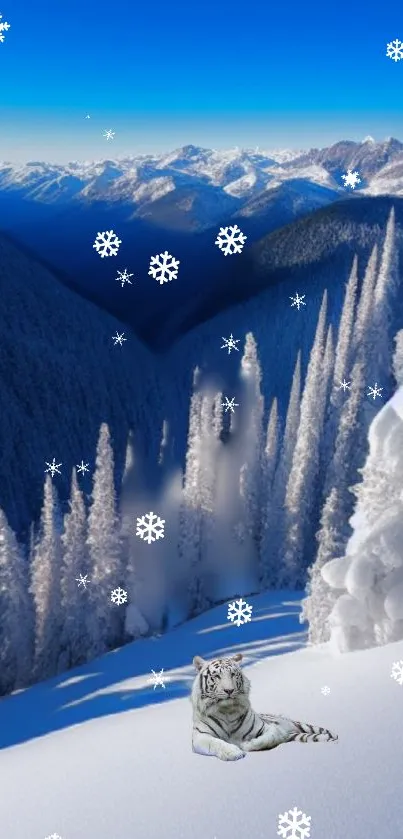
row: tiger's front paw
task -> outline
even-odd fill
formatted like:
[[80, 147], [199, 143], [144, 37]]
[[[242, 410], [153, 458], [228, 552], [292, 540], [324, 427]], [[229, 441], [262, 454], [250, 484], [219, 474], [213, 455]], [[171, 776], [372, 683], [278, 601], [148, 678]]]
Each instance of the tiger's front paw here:
[[226, 761], [233, 761], [241, 759], [246, 757], [246, 753], [236, 746], [231, 744], [225, 744], [218, 749], [216, 756], [220, 759]]

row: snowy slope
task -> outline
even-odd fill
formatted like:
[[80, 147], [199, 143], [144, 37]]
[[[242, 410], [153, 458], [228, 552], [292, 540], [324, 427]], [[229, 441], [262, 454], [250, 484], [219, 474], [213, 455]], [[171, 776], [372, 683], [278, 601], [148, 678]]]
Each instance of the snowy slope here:
[[[265, 839], [277, 836], [277, 816], [295, 805], [312, 817], [310, 839], [399, 839], [403, 834], [403, 798], [397, 794], [401, 781], [403, 730], [401, 723], [403, 688], [390, 678], [391, 663], [403, 657], [403, 643], [333, 658], [325, 647], [298, 650], [305, 636], [298, 622], [297, 596], [280, 592], [247, 598], [254, 606], [253, 623], [237, 628], [227, 622], [225, 604], [158, 639], [141, 640], [69, 674], [3, 700], [0, 705], [0, 743], [1, 835], [10, 839], [41, 839], [55, 832], [65, 839], [206, 839], [233, 839], [234, 835]], [[242, 762], [226, 763], [191, 753], [191, 711], [188, 693], [193, 676], [192, 655], [227, 655], [242, 651], [252, 685], [252, 702], [256, 710], [285, 713], [296, 718], [327, 726], [339, 734], [338, 744], [285, 745], [272, 752], [248, 755]], [[166, 688], [153, 689], [148, 680], [151, 669], [163, 669], [167, 676]], [[330, 686], [330, 695], [320, 693], [323, 685]]]

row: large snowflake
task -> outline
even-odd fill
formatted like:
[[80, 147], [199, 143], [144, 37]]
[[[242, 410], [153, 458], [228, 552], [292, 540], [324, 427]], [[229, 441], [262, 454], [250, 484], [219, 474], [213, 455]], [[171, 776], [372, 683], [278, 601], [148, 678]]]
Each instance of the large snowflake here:
[[152, 512], [150, 512], [140, 517], [137, 518], [137, 526], [136, 535], [138, 536], [149, 544], [161, 538], [164, 538], [164, 530], [165, 520], [163, 520], [158, 516]]
[[177, 278], [180, 261], [176, 259], [167, 252], [166, 250], [165, 252], [151, 257], [150, 266], [148, 273], [161, 284], [171, 281]]
[[396, 62], [403, 59], [403, 42], [396, 38], [395, 40], [387, 44], [387, 49], [386, 56], [389, 57]]
[[252, 606], [248, 604], [241, 598], [238, 600], [233, 602], [228, 605], [228, 610], [227, 619], [235, 623], [238, 627], [247, 622], [251, 621]]
[[108, 230], [110, 231], [98, 232], [93, 246], [102, 258], [106, 256], [116, 256], [118, 252], [121, 242], [116, 235], [113, 230]]
[[111, 591], [111, 601], [115, 604], [119, 605], [123, 605], [127, 600], [127, 592], [120, 587], [118, 587]]
[[361, 183], [361, 180], [357, 171], [352, 172], [349, 168], [346, 174], [341, 176], [344, 182], [344, 187], [350, 186], [353, 190], [357, 184]]
[[391, 678], [392, 678], [399, 684], [403, 687], [403, 660], [399, 660], [401, 661], [394, 662], [392, 666]]
[[295, 807], [294, 808], [279, 816], [278, 831], [277, 830], [278, 835], [284, 839], [308, 839], [310, 836], [310, 828], [311, 818]]
[[223, 228], [221, 227], [215, 243], [225, 255], [231, 255], [237, 253], [241, 253], [245, 242], [247, 238], [236, 225]]
[[10, 27], [10, 25], [7, 21], [2, 22], [2, 14], [0, 14], [0, 42], [4, 42], [5, 38], [3, 32], [8, 31]]

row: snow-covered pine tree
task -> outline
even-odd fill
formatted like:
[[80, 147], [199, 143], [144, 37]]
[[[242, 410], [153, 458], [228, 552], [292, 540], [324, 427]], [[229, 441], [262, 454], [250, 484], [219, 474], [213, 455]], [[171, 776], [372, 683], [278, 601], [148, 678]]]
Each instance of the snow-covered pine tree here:
[[86, 542], [87, 534], [87, 527], [86, 510], [83, 495], [79, 487], [75, 467], [72, 471], [71, 491], [69, 505], [70, 510], [64, 517], [64, 527], [62, 536], [63, 552], [61, 570], [61, 655], [59, 661], [59, 669], [65, 670], [80, 664], [86, 660], [87, 650], [86, 617], [88, 598], [88, 591], [83, 584], [78, 584], [79, 576], [87, 576], [89, 560]]
[[367, 346], [370, 336], [370, 331], [369, 327], [371, 323], [374, 300], [374, 293], [377, 277], [378, 255], [378, 246], [375, 244], [372, 250], [366, 269], [361, 289], [353, 331], [352, 342], [352, 353], [355, 360], [358, 351], [368, 359], [371, 347]]
[[32, 605], [28, 590], [29, 581], [27, 564], [21, 548], [13, 531], [10, 527], [4, 513], [0, 508], [0, 670], [0, 694], [5, 694], [27, 685], [30, 681], [33, 651], [33, 618]]
[[111, 591], [124, 583], [121, 556], [120, 526], [116, 508], [114, 477], [114, 462], [108, 424], [102, 423], [97, 446], [96, 463], [93, 479], [92, 499], [88, 519], [88, 531], [87, 544], [89, 556], [89, 577], [91, 581], [87, 619], [88, 655], [89, 660], [117, 646], [122, 636], [123, 614], [121, 608], [111, 602]]
[[392, 365], [394, 377], [396, 382], [399, 387], [403, 385], [403, 329], [400, 329], [396, 334], [394, 338], [395, 348]]
[[35, 611], [35, 657], [34, 674], [39, 681], [57, 674], [60, 649], [61, 622], [60, 618], [61, 598], [60, 581], [62, 550], [61, 537], [62, 525], [56, 490], [52, 483], [52, 478], [47, 473], [44, 488], [44, 500], [41, 515], [39, 537], [35, 544], [33, 560], [31, 566], [31, 583], [30, 590], [33, 596]]
[[315, 337], [311, 352], [301, 404], [299, 428], [287, 486], [285, 502], [284, 541], [281, 551], [283, 562], [280, 573], [280, 585], [298, 588], [304, 583], [306, 573], [308, 548], [313, 541], [311, 513], [315, 505], [314, 490], [317, 477], [325, 407], [325, 389], [323, 385], [323, 363], [325, 351], [326, 333], [327, 291], [324, 291]]
[[263, 455], [262, 476], [262, 527], [259, 558], [259, 574], [260, 586], [263, 591], [274, 584], [278, 568], [272, 568], [276, 558], [273, 552], [273, 537], [277, 524], [277, 511], [274, 507], [273, 500], [273, 488], [274, 476], [278, 460], [280, 437], [280, 428], [277, 398], [274, 398], [271, 407], [267, 426], [266, 443]]
[[279, 581], [280, 563], [281, 557], [280, 552], [285, 540], [285, 533], [284, 526], [285, 514], [284, 505], [288, 481], [292, 463], [293, 452], [295, 448], [300, 419], [301, 385], [301, 352], [298, 351], [293, 377], [289, 400], [286, 417], [285, 427], [279, 455], [277, 468], [274, 476], [272, 498], [272, 509], [276, 522], [276, 526], [272, 534], [272, 543], [271, 550], [274, 561], [272, 570], [274, 574], [273, 585], [277, 585]]
[[242, 418], [240, 430], [241, 459], [240, 482], [240, 493], [245, 505], [245, 525], [255, 547], [255, 559], [257, 564], [260, 550], [262, 519], [262, 466], [263, 444], [263, 426], [264, 402], [260, 387], [261, 381], [261, 370], [258, 358], [256, 341], [252, 333], [248, 333], [246, 337], [244, 351], [241, 362], [241, 379], [243, 383], [242, 408]]
[[398, 255], [396, 243], [395, 218], [395, 212], [393, 206], [388, 220], [379, 271], [374, 293], [373, 316], [373, 328], [372, 332], [373, 346], [371, 357], [371, 378], [378, 382], [385, 382], [385, 386], [390, 385], [391, 361], [391, 336], [390, 331], [393, 317], [392, 310], [392, 305], [399, 286]]
[[196, 367], [194, 374], [193, 382], [194, 388], [190, 404], [189, 423], [183, 493], [183, 498], [179, 518], [179, 554], [183, 561], [185, 572], [188, 576], [189, 602], [188, 612], [189, 616], [196, 614], [205, 610], [209, 606], [204, 589], [203, 571], [201, 565], [201, 550], [202, 516], [200, 492], [202, 463], [201, 458], [202, 425], [201, 414], [203, 397], [198, 389], [199, 371]]

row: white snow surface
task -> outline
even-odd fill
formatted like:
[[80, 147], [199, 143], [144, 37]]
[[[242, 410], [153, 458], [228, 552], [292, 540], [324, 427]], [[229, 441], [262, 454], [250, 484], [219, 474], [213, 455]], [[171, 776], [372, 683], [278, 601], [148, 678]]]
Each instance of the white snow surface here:
[[[0, 834], [6, 839], [43, 839], [55, 832], [63, 839], [203, 839], [233, 839], [234, 835], [265, 839], [277, 836], [278, 815], [296, 806], [311, 817], [311, 839], [366, 839], [377, 836], [387, 839], [402, 837], [403, 799], [400, 794], [403, 747], [402, 705], [403, 687], [390, 677], [392, 663], [403, 658], [403, 642], [333, 658], [327, 646], [303, 648], [305, 632], [298, 622], [299, 598], [295, 593], [277, 592], [247, 598], [254, 608], [252, 622], [238, 628], [226, 621], [227, 603], [160, 637], [140, 640], [71, 672], [0, 701]], [[231, 764], [191, 753], [191, 707], [188, 695], [194, 674], [191, 661], [195, 653], [210, 658], [242, 652], [252, 687], [251, 701], [256, 711], [280, 713], [328, 727], [339, 735], [339, 743], [288, 744], [268, 752], [247, 755], [245, 759]], [[163, 668], [167, 687], [153, 689], [151, 671]], [[323, 684], [331, 688], [327, 697], [320, 692]]]

